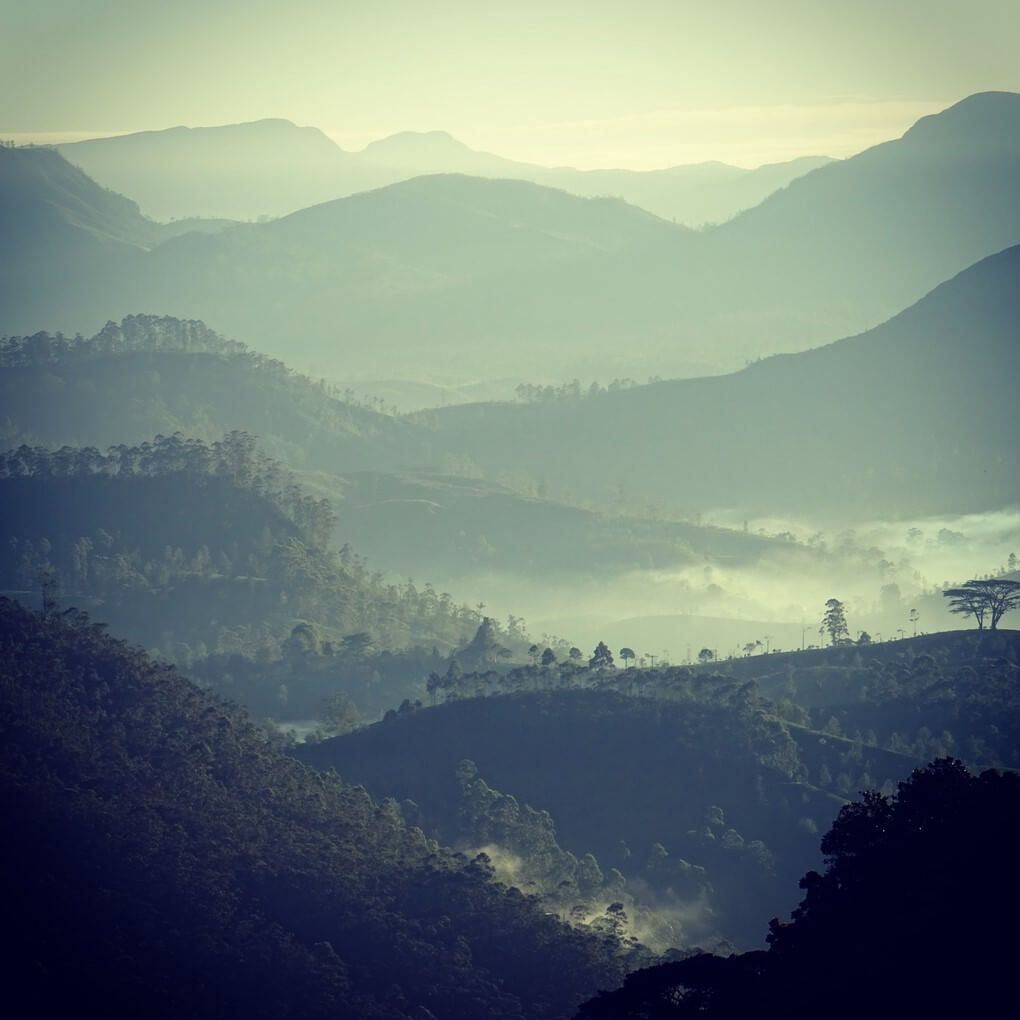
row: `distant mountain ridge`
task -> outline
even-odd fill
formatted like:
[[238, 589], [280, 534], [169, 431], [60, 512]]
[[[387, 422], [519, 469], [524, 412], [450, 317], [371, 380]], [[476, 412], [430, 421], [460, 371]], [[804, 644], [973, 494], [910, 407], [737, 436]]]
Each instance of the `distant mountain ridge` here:
[[319, 130], [276, 119], [216, 127], [194, 128], [178, 127], [58, 145], [58, 151], [101, 183], [137, 200], [148, 215], [161, 219], [202, 216], [248, 220], [291, 213], [305, 207], [425, 174], [450, 173], [526, 180], [589, 197], [619, 196], [660, 216], [695, 225], [726, 219], [803, 173], [828, 161], [826, 157], [806, 157], [749, 171], [716, 162], [651, 171], [603, 170], [579, 171], [569, 167], [543, 167], [471, 149], [445, 131], [401, 132], [369, 144], [361, 153], [344, 151]]
[[[279, 220], [172, 238], [146, 252], [136, 247], [119, 249], [116, 265], [60, 241], [43, 247], [47, 257], [28, 266], [18, 253], [39, 248], [39, 235], [79, 230], [66, 212], [47, 224], [15, 221], [9, 234], [11, 277], [21, 280], [0, 294], [0, 330], [23, 334], [39, 329], [93, 329], [142, 309], [200, 319], [302, 369], [352, 380], [385, 378], [386, 369], [405, 378], [460, 383], [519, 376], [524, 366], [535, 381], [695, 376], [730, 370], [764, 355], [816, 346], [882, 323], [967, 266], [1020, 240], [1020, 95], [990, 94], [971, 97], [898, 140], [813, 171], [726, 224], [703, 232], [686, 231], [616, 199], [586, 199], [529, 182], [443, 174], [421, 177], [302, 210]], [[9, 180], [6, 202], [15, 209], [36, 184]], [[98, 210], [108, 198], [96, 187], [90, 200]], [[58, 287], [46, 277], [57, 266]]]

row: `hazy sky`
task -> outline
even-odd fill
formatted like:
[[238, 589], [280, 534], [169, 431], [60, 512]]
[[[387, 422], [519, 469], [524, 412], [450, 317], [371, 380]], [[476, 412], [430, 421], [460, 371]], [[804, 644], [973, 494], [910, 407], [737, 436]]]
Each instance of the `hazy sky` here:
[[279, 117], [319, 127], [350, 149], [399, 130], [446, 129], [472, 146], [538, 162], [651, 167], [716, 157], [746, 165], [808, 153], [847, 155], [881, 139], [898, 136], [914, 120], [980, 90], [1020, 91], [1020, 3], [1013, 0], [631, 0], [627, 3], [571, 0], [358, 0], [174, 0], [0, 0], [0, 137], [19, 138], [119, 133], [184, 124], [195, 126]]

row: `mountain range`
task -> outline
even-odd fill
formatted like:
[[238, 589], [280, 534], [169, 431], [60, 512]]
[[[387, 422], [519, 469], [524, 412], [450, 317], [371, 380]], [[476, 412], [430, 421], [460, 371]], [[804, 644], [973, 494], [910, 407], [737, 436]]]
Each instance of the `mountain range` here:
[[[421, 177], [305, 209], [276, 221], [166, 238], [168, 229], [110, 210], [110, 194], [75, 177], [90, 210], [89, 226], [63, 206], [64, 190], [54, 195], [56, 154], [39, 150], [5, 150], [0, 161], [19, 160], [33, 171], [3, 174], [6, 208], [48, 210], [33, 222], [9, 213], [0, 324], [3, 331], [97, 329], [106, 321], [142, 310], [198, 317], [302, 368], [345, 379], [398, 377], [459, 383], [497, 377], [542, 379], [687, 376], [730, 370], [765, 354], [804, 349], [875, 326], [973, 262], [1020, 241], [1020, 95], [986, 92], [920, 122], [901, 139], [813, 171], [721, 227], [698, 233], [676, 226], [617, 200], [581, 198], [527, 182], [449, 175]], [[96, 232], [127, 242], [97, 247]], [[51, 287], [46, 267], [52, 263], [62, 286]], [[22, 250], [45, 253], [24, 263]]]
[[146, 214], [163, 221], [198, 216], [247, 220], [284, 215], [315, 204], [422, 175], [442, 173], [525, 180], [588, 197], [616, 196], [662, 217], [691, 225], [722, 221], [758, 202], [796, 177], [828, 162], [827, 158], [810, 156], [749, 170], [716, 162], [680, 166], [654, 171], [604, 170], [579, 171], [568, 167], [544, 167], [473, 150], [444, 131], [404, 132], [373, 142], [360, 152], [343, 151], [320, 130], [277, 119], [216, 127], [194, 128], [180, 127], [57, 145], [57, 150], [101, 184], [137, 200]]

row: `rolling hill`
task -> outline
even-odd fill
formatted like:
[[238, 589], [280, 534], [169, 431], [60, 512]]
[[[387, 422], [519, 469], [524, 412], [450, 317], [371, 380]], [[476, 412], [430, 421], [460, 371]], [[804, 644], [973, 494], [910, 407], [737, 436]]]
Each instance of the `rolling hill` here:
[[486, 471], [526, 472], [605, 500], [623, 478], [645, 498], [684, 508], [743, 507], [748, 511], [820, 513], [836, 520], [863, 516], [978, 511], [1020, 500], [1015, 436], [1019, 427], [1013, 382], [1020, 368], [1015, 326], [1020, 319], [1020, 246], [978, 262], [878, 328], [814, 350], [769, 358], [730, 376], [664, 382], [585, 398], [518, 405], [473, 405], [434, 412], [434, 450], [468, 459]]

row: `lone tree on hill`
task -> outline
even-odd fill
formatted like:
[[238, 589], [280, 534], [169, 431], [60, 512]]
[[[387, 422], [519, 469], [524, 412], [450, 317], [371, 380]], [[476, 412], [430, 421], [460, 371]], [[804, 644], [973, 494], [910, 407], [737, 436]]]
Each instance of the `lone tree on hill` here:
[[979, 630], [985, 629], [985, 621], [988, 620], [988, 629], [994, 630], [1004, 614], [1020, 606], [1020, 582], [1002, 578], [970, 580], [960, 587], [944, 590], [943, 595], [950, 600], [949, 607], [951, 612], [963, 615], [975, 615]]
[[844, 603], [834, 598], [830, 598], [826, 603], [826, 609], [822, 620], [823, 628], [829, 633], [832, 645], [836, 645], [845, 639], [849, 639], [849, 632], [846, 617]]

